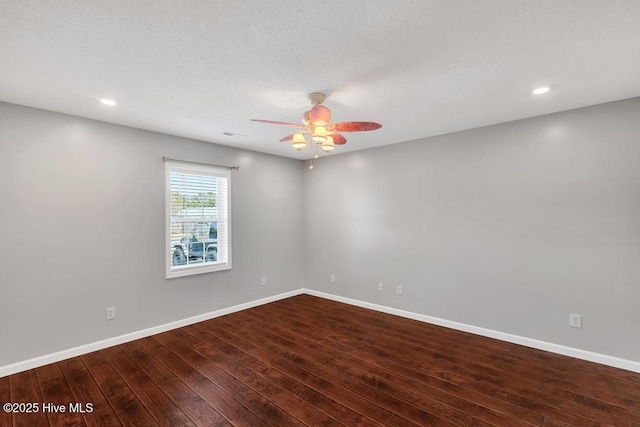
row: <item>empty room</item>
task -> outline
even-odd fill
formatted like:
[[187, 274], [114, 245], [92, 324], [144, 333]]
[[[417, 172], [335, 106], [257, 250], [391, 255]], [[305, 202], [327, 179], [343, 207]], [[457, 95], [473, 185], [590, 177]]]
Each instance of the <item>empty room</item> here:
[[640, 2], [636, 0], [325, 0], [184, 0], [2, 0], [0, 10], [0, 426], [640, 426]]

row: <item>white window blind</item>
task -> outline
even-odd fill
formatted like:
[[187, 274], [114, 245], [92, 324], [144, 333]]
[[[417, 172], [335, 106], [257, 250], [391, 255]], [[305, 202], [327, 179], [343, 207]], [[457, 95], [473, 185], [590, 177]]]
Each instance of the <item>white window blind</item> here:
[[230, 170], [211, 166], [189, 165], [167, 161], [167, 194], [167, 260], [166, 277], [170, 278], [231, 269], [230, 185]]

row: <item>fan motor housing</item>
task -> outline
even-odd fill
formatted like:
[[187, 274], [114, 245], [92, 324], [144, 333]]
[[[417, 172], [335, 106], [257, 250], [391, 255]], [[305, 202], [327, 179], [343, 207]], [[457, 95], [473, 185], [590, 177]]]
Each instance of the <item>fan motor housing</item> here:
[[331, 111], [326, 107], [319, 105], [315, 105], [309, 112], [309, 120], [313, 122], [325, 124], [329, 124], [331, 117]]

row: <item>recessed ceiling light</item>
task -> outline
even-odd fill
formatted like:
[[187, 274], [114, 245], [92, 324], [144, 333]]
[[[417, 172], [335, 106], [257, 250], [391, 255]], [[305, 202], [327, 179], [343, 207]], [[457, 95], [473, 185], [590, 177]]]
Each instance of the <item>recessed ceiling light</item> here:
[[101, 98], [99, 99], [102, 104], [110, 106], [114, 106], [117, 105], [117, 102], [113, 100], [104, 98]]
[[536, 95], [543, 94], [549, 91], [551, 89], [548, 87], [539, 87], [532, 91], [532, 93]]

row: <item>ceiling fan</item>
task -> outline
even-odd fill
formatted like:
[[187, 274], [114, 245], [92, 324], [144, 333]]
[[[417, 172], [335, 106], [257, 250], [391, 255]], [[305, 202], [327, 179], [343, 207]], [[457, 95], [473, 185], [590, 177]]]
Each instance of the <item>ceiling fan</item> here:
[[[313, 106], [310, 110], [305, 112], [302, 119], [302, 124], [256, 119], [250, 119], [257, 122], [287, 126], [298, 128], [296, 132], [280, 139], [281, 142], [290, 141], [293, 148], [300, 151], [314, 146], [314, 153], [311, 160], [310, 169], [313, 169], [313, 158], [318, 158], [318, 152], [317, 147], [320, 146], [321, 150], [327, 153], [333, 151], [336, 145], [344, 145], [348, 140], [338, 132], [348, 132], [369, 131], [379, 129], [383, 125], [373, 122], [348, 122], [330, 123], [331, 117], [331, 111], [326, 107], [321, 105], [327, 97], [324, 93], [315, 92], [307, 95]], [[307, 142], [306, 135], [310, 135]]]

